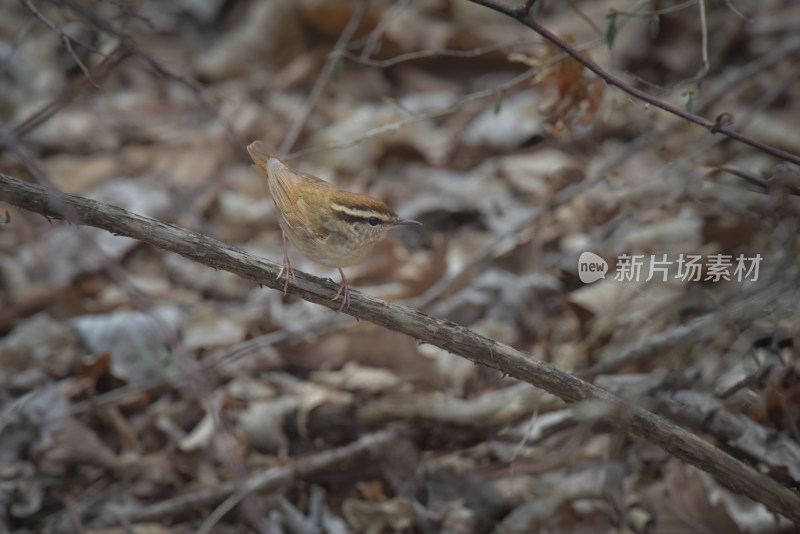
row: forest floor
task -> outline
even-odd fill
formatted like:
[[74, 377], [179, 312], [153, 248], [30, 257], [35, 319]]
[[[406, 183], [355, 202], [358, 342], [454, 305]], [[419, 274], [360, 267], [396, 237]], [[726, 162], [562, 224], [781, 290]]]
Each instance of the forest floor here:
[[[245, 146], [259, 139], [299, 170], [380, 200], [424, 226], [395, 229], [360, 264], [344, 268], [353, 290], [418, 308], [532, 355], [668, 418], [791, 489], [800, 486], [800, 372], [798, 167], [645, 103], [604, 82], [518, 21], [464, 0], [208, 2], [88, 2], [6, 0], [0, 20], [0, 118], [7, 146], [0, 149], [0, 172], [25, 180], [43, 176], [63, 192], [95, 199], [207, 235], [278, 263], [283, 255], [278, 218], [263, 177], [252, 168]], [[650, 443], [623, 433], [589, 403], [575, 404], [430, 345], [128, 238], [56, 221], [0, 203], [0, 296], [0, 531], [99, 533], [280, 532], [569, 533], [791, 532], [792, 524]], [[689, 2], [578, 1], [545, 3], [536, 20], [609, 72], [657, 98], [792, 154], [800, 154], [800, 4], [788, 0], [753, 3]], [[289, 246], [294, 268], [338, 281], [337, 271], [315, 264]]]

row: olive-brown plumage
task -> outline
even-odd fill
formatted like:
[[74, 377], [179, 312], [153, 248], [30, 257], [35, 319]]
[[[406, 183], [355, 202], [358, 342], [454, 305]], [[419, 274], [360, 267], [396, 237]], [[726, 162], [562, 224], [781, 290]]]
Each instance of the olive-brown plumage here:
[[376, 242], [392, 227], [403, 225], [418, 225], [422, 223], [399, 218], [391, 208], [381, 201], [365, 195], [340, 190], [328, 183], [310, 174], [297, 172], [288, 167], [281, 159], [265, 149], [262, 143], [256, 141], [247, 147], [249, 154], [267, 181], [271, 195], [278, 211], [284, 246], [284, 265], [277, 278], [285, 275], [284, 293], [288, 290], [289, 278], [295, 278], [288, 258], [287, 239], [299, 249], [304, 256], [323, 265], [338, 268], [343, 281], [333, 301], [343, 296], [339, 312], [349, 305], [349, 285], [341, 268], [361, 261], [371, 250]]

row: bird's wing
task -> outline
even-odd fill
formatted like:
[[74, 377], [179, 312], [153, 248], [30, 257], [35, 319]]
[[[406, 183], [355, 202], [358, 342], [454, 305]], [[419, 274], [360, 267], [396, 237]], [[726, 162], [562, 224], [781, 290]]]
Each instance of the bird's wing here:
[[267, 150], [261, 142], [257, 141], [246, 147], [255, 164], [266, 178], [272, 198], [278, 208], [285, 223], [292, 227], [296, 231], [308, 235], [310, 234], [308, 222], [320, 217], [304, 199], [304, 191], [310, 186], [315, 188], [319, 192], [319, 187], [330, 188], [330, 184], [310, 174], [297, 172], [288, 167], [284, 162], [273, 153]]

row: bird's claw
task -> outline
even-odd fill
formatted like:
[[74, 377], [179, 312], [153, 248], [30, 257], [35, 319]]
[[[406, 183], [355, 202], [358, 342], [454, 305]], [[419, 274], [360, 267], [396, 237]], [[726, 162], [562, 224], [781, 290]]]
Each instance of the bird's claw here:
[[341, 284], [337, 293], [332, 300], [334, 301], [338, 300], [341, 295], [342, 298], [342, 303], [336, 313], [341, 312], [347, 307], [349, 307], [350, 303], [349, 285], [345, 276], [341, 269], [339, 268], [340, 273], [342, 278]]

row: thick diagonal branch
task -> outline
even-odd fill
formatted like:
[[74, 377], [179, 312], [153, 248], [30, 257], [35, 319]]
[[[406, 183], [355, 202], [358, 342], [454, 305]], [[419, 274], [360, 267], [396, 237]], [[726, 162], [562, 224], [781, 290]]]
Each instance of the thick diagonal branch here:
[[[615, 425], [660, 447], [672, 455], [709, 473], [731, 490], [764, 504], [772, 510], [800, 523], [800, 496], [727, 454], [695, 435], [644, 409], [624, 405], [611, 393], [508, 346], [477, 334], [456, 324], [427, 316], [419, 311], [370, 297], [353, 290], [348, 314], [408, 335], [446, 350], [482, 365], [493, 368], [543, 389], [568, 402], [596, 400], [606, 405], [605, 417]], [[113, 206], [81, 197], [50, 192], [43, 188], [0, 173], [0, 201], [59, 220], [65, 205], [86, 224], [172, 251], [210, 267], [225, 270], [282, 292], [284, 284], [276, 279], [280, 265], [252, 255], [203, 235]], [[297, 271], [297, 282], [289, 286], [289, 291], [307, 300], [333, 309], [339, 305], [331, 300], [338, 284]]]

